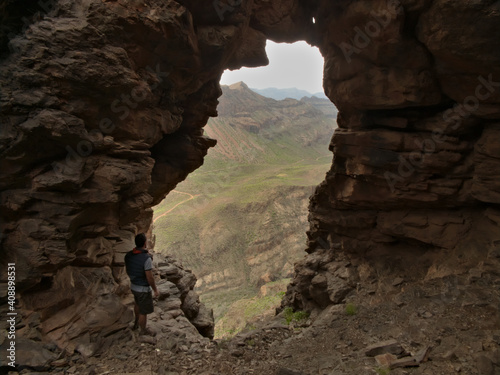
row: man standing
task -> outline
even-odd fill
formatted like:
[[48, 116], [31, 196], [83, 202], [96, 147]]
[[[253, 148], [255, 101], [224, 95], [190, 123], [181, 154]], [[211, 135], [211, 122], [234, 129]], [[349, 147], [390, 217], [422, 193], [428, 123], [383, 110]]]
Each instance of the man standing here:
[[147, 249], [145, 248], [147, 239], [145, 233], [140, 233], [135, 238], [135, 243], [136, 247], [125, 255], [125, 262], [126, 270], [131, 282], [131, 290], [134, 296], [135, 303], [134, 307], [135, 319], [134, 329], [140, 326], [141, 334], [154, 335], [152, 331], [146, 328], [147, 319], [147, 315], [154, 311], [153, 301], [151, 289], [155, 292], [155, 298], [159, 295], [152, 271], [152, 258]]

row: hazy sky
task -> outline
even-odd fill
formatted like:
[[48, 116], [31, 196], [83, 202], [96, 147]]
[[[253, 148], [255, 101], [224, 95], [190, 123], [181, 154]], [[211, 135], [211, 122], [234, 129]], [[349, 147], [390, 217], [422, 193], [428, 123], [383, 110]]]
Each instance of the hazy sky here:
[[243, 80], [249, 87], [260, 89], [271, 87], [282, 88], [289, 88], [294, 87], [308, 91], [311, 93], [323, 92], [322, 83], [323, 67], [324, 61], [318, 49], [309, 45], [304, 42], [299, 42], [292, 44], [282, 43], [278, 44], [268, 40], [266, 47], [266, 51], [270, 62], [269, 66], [256, 68], [243, 68], [239, 70], [233, 71], [226, 70], [221, 79], [221, 84], [229, 85]]

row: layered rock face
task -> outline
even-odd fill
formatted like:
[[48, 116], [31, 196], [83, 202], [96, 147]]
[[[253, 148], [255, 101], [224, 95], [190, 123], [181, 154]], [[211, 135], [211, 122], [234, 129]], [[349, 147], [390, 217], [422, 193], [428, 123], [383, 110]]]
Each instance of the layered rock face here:
[[[482, 271], [495, 273], [498, 268], [500, 180], [498, 163], [500, 112], [500, 56], [495, 40], [500, 34], [499, 2], [480, 3], [439, 1], [361, 1], [320, 4], [315, 15], [318, 43], [325, 57], [324, 90], [340, 110], [339, 128], [334, 134], [330, 147], [334, 154], [332, 169], [311, 200], [308, 257], [296, 267], [294, 286], [290, 289], [289, 300], [295, 307], [309, 310], [340, 302], [361, 283], [365, 285], [395, 272], [417, 280], [460, 274], [479, 264]], [[470, 26], [470, 32], [464, 37], [464, 25]]]
[[[118, 296], [124, 292], [119, 287], [127, 277], [122, 274], [124, 253], [132, 248], [134, 234], [148, 230], [152, 216], [151, 206], [161, 201], [168, 192], [191, 171], [200, 166], [208, 147], [215, 145], [215, 141], [203, 136], [202, 127], [210, 115], [214, 115], [220, 90], [218, 80], [222, 65], [231, 59], [222, 55], [214, 63], [210, 49], [214, 41], [200, 30], [195, 31], [191, 13], [175, 1], [137, 2], [99, 0], [87, 2], [54, 1], [36, 17], [30, 17], [24, 31], [12, 27], [1, 65], [1, 190], [2, 262], [16, 264], [16, 286], [24, 322], [33, 311], [41, 324], [41, 335], [46, 336], [59, 329], [51, 338], [70, 351], [79, 344], [72, 341], [88, 332], [93, 333], [130, 320]], [[79, 316], [88, 317], [98, 310], [109, 313], [104, 322], [84, 319], [76, 328], [65, 310], [77, 308]], [[22, 12], [23, 2], [13, 2], [4, 10], [7, 20], [10, 13]], [[2, 266], [2, 281], [6, 282], [7, 267]], [[6, 284], [2, 284], [3, 298], [7, 290]], [[193, 311], [190, 318], [197, 319]], [[51, 321], [61, 322], [54, 326]]]
[[[311, 201], [308, 257], [296, 267], [296, 276], [286, 300], [295, 307], [311, 310], [340, 302], [358, 284], [394, 267], [403, 271], [414, 265], [413, 278], [439, 277], [474, 264], [491, 273], [497, 265], [500, 242], [500, 180], [499, 176], [500, 94], [500, 11], [498, 1], [432, 0], [242, 1], [104, 0], [75, 1], [55, 0], [41, 6], [37, 16], [21, 1], [10, 1], [2, 9], [2, 43], [0, 110], [1, 195], [0, 206], [2, 261], [16, 263], [19, 310], [41, 321], [42, 335], [50, 334], [48, 322], [62, 310], [83, 306], [79, 313], [87, 317], [117, 298], [123, 252], [131, 248], [134, 233], [147, 230], [151, 222], [151, 209], [180, 181], [202, 164], [206, 150], [216, 142], [203, 136], [202, 126], [215, 114], [222, 69], [266, 64], [265, 39], [290, 42], [303, 39], [319, 47], [325, 57], [324, 88], [341, 113], [331, 147], [335, 156], [331, 170]], [[109, 320], [126, 321], [118, 303]], [[102, 331], [105, 322], [95, 322], [94, 329]], [[7, 266], [2, 265], [1, 278], [5, 283]], [[88, 324], [79, 328], [82, 334], [90, 329]], [[75, 330], [62, 340], [69, 343]], [[26, 15], [21, 26], [18, 15]]]

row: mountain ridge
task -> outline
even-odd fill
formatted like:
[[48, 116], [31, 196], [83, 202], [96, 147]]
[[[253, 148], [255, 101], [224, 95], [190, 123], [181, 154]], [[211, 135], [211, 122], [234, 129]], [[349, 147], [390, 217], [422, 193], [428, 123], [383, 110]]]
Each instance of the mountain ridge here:
[[[313, 151], [317, 157], [325, 154], [333, 131], [336, 117], [336, 109], [330, 101], [312, 98], [307, 100], [286, 99], [280, 100], [268, 98], [253, 91], [242, 81], [229, 86], [222, 86], [223, 95], [218, 106], [218, 117], [211, 118], [205, 128], [205, 132], [209, 137], [218, 139], [219, 145], [209, 152], [219, 159], [224, 159], [223, 154], [232, 159], [238, 158], [262, 160], [262, 156], [269, 162], [276, 158], [267, 153], [259, 157], [258, 153], [263, 151], [263, 147], [267, 145], [278, 153], [286, 153], [289, 160], [293, 162], [309, 157], [302, 154], [303, 148], [291, 147], [290, 142], [302, 147], [314, 146], [308, 151]], [[326, 140], [320, 147], [318, 143], [322, 139]]]
[[289, 98], [299, 100], [305, 97], [316, 97], [322, 99], [329, 100], [326, 95], [322, 92], [312, 93], [306, 90], [295, 88], [297, 87], [283, 88], [269, 87], [264, 89], [250, 88], [250, 89], [255, 92], [261, 95], [277, 100], [283, 100]]

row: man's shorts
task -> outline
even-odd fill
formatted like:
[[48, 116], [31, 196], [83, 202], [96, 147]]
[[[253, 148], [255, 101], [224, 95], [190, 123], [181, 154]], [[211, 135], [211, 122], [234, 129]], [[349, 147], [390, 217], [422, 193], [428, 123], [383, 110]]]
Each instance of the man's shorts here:
[[139, 312], [141, 315], [145, 315], [153, 313], [154, 309], [153, 302], [152, 293], [151, 291], [147, 292], [137, 292], [132, 290], [132, 292], [134, 296], [135, 303], [139, 306]]

